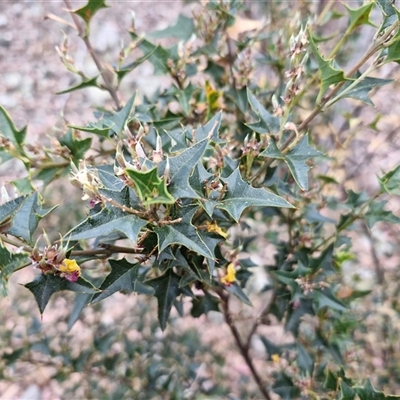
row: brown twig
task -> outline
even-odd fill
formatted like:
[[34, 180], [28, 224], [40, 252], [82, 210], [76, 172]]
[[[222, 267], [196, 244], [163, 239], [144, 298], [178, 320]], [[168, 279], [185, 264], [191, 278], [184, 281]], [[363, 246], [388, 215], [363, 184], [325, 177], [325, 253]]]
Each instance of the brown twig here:
[[116, 90], [111, 81], [103, 65], [95, 51], [92, 46], [88, 36], [86, 35], [84, 30], [76, 14], [72, 13], [72, 7], [69, 0], [64, 0], [64, 2], [68, 8], [71, 14], [71, 16], [78, 31], [78, 34], [84, 42], [95, 64], [103, 79], [105, 88], [110, 94], [118, 110], [122, 107]]
[[252, 359], [250, 355], [250, 344], [247, 340], [247, 343], [243, 343], [238, 330], [234, 323], [231, 315], [229, 309], [229, 295], [223, 291], [219, 289], [218, 293], [222, 301], [222, 311], [226, 322], [229, 327], [238, 348], [241, 354], [250, 370], [253, 377], [264, 399], [268, 400], [272, 400], [271, 396], [267, 390], [265, 385], [256, 369]]

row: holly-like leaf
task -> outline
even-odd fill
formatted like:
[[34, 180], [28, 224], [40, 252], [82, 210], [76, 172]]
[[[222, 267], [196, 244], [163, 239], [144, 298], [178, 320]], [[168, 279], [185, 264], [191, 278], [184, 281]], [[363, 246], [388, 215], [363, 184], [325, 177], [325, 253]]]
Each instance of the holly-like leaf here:
[[112, 117], [105, 117], [104, 120], [105, 124], [110, 127], [114, 131], [116, 135], [120, 136], [123, 131], [126, 127], [126, 125], [129, 120], [131, 114], [133, 110], [136, 96], [135, 92], [121, 110], [114, 113]]
[[240, 300], [245, 304], [251, 307], [252, 307], [252, 304], [250, 300], [243, 290], [238, 284], [237, 282], [233, 283], [228, 286], [222, 285], [219, 286], [223, 286], [226, 291], [227, 291], [236, 297]]
[[328, 307], [330, 309], [334, 309], [340, 311], [346, 311], [348, 310], [346, 306], [340, 301], [335, 297], [329, 289], [324, 289], [326, 290], [315, 290], [314, 293], [314, 298], [316, 301], [318, 305], [318, 310], [319, 310], [324, 307]]
[[354, 400], [356, 395], [356, 393], [353, 388], [350, 387], [346, 382], [341, 380], [340, 383], [340, 396], [341, 394], [340, 400]]
[[89, 25], [91, 20], [95, 13], [104, 8], [108, 8], [108, 6], [106, 5], [104, 0], [89, 0], [87, 4], [85, 6], [73, 11], [71, 11], [78, 15], [83, 19], [85, 23], [87, 28], [86, 30], [86, 34], [90, 33], [89, 32]]
[[40, 220], [50, 212], [56, 208], [56, 206], [49, 209], [43, 209], [38, 201], [38, 195], [36, 191], [33, 194], [25, 198], [24, 202], [15, 214], [13, 218], [13, 224], [11, 228], [6, 233], [23, 238], [25, 241], [30, 242], [32, 241], [32, 236], [36, 229]]
[[390, 211], [384, 209], [388, 201], [374, 201], [369, 205], [369, 209], [365, 215], [366, 222], [371, 229], [376, 222], [387, 222], [399, 224], [400, 222], [400, 218], [395, 215]]
[[[24, 142], [26, 136], [27, 130], [24, 126], [20, 131], [16, 128], [11, 118], [5, 109], [0, 105], [0, 135], [4, 136], [4, 137], [9, 139], [14, 146], [18, 149], [18, 157], [26, 164], [29, 162], [24, 151], [22, 146]], [[6, 156], [2, 156], [3, 162], [6, 161], [7, 154]]]
[[75, 85], [61, 91], [56, 92], [56, 94], [64, 94], [72, 92], [78, 90], [83, 89], [87, 87], [96, 87], [100, 89], [103, 89], [97, 84], [97, 80], [98, 76], [95, 77], [90, 79], [81, 80], [83, 81]]
[[195, 130], [195, 135], [196, 142], [198, 142], [204, 139], [209, 138], [209, 140], [211, 140], [216, 143], [221, 143], [222, 141], [218, 138], [218, 134], [221, 122], [222, 112], [219, 112], [207, 123], [203, 126]]
[[90, 282], [81, 277], [75, 282], [71, 282], [64, 278], [54, 275], [48, 275], [40, 274], [33, 282], [23, 285], [31, 291], [35, 298], [41, 314], [43, 314], [44, 310], [53, 294], [60, 291], [67, 290], [79, 293], [97, 293], [98, 289], [93, 286]]
[[320, 156], [322, 153], [310, 147], [308, 143], [308, 135], [305, 135], [293, 149], [285, 156], [285, 160], [297, 184], [304, 190], [308, 190], [308, 172], [310, 168], [306, 162], [309, 158]]
[[167, 224], [153, 228], [158, 238], [158, 249], [160, 253], [169, 246], [174, 245], [172, 244], [182, 245], [191, 250], [207, 258], [213, 259], [214, 255], [212, 251], [204, 242], [196, 228], [191, 222], [193, 215], [197, 211], [197, 207], [190, 206], [188, 207], [182, 207], [178, 216], [182, 218], [182, 219], [179, 223]]
[[249, 89], [247, 89], [247, 95], [249, 103], [252, 109], [259, 118], [258, 122], [250, 124], [246, 124], [249, 128], [258, 133], [263, 134], [269, 134], [278, 133], [280, 125], [279, 118], [269, 113], [259, 102]]
[[186, 41], [193, 35], [194, 31], [194, 26], [193, 19], [180, 14], [177, 21], [175, 25], [166, 28], [162, 30], [156, 31], [147, 35], [151, 38], [156, 39], [168, 37], [169, 38], [173, 37], [181, 40]]
[[138, 43], [138, 46], [144, 54], [152, 54], [147, 58], [152, 64], [154, 68], [154, 75], [164, 75], [170, 73], [167, 64], [168, 59], [172, 58], [169, 52], [165, 49], [159, 45], [155, 45], [149, 41], [138, 35], [131, 30], [130, 35], [133, 40]]
[[191, 314], [194, 318], [199, 318], [201, 315], [206, 314], [210, 311], [214, 311], [219, 312], [219, 306], [220, 300], [216, 297], [211, 295], [207, 292], [204, 292], [204, 296], [198, 296], [192, 301], [192, 305]]
[[26, 264], [29, 260], [28, 255], [20, 253], [18, 254], [10, 252], [7, 248], [2, 245], [0, 240], [0, 296], [6, 297], [8, 292], [7, 290], [8, 282], [9, 278], [12, 273], [20, 268]]
[[93, 238], [93, 237], [106, 236], [113, 232], [119, 232], [125, 235], [134, 243], [136, 243], [139, 232], [142, 227], [146, 225], [147, 222], [132, 214], [128, 214], [117, 208], [113, 208], [113, 209], [106, 207], [98, 213], [92, 216], [90, 216], [66, 234], [65, 236], [71, 240], [77, 240]]
[[92, 139], [88, 138], [80, 140], [77, 139], [75, 134], [72, 129], [68, 129], [66, 134], [59, 141], [61, 145], [66, 146], [70, 150], [72, 157], [73, 162], [77, 165], [79, 161], [85, 158], [85, 154], [91, 148]]
[[313, 376], [314, 364], [314, 362], [310, 355], [304, 347], [299, 343], [297, 343], [297, 363], [299, 368], [304, 374], [309, 376]]
[[117, 75], [118, 83], [120, 83], [125, 76], [129, 73], [131, 72], [145, 61], [151, 56], [156, 49], [157, 48], [154, 48], [147, 53], [142, 56], [138, 58], [133, 62], [129, 64], [123, 66], [115, 71], [116, 75]]
[[68, 127], [74, 129], [95, 134], [108, 139], [110, 138], [110, 130], [113, 124], [111, 123], [109, 127], [107, 124], [104, 120], [100, 120], [95, 123], [88, 123], [86, 126], [68, 125]]
[[134, 184], [138, 196], [144, 205], [159, 204], [172, 204], [176, 201], [167, 190], [166, 181], [164, 178], [160, 179], [158, 175], [158, 168], [156, 167], [144, 172], [128, 168], [125, 171]]
[[354, 389], [361, 400], [392, 400], [396, 399], [399, 400], [400, 396], [398, 395], [387, 395], [384, 393], [375, 389], [369, 379], [367, 379], [363, 387], [354, 387]]
[[278, 148], [275, 142], [272, 138], [270, 138], [268, 147], [262, 152], [260, 154], [261, 157], [266, 157], [279, 159], [283, 159], [284, 157]]
[[169, 175], [170, 179], [170, 183], [168, 187], [168, 190], [175, 199], [180, 198], [199, 198], [198, 194], [192, 189], [189, 183], [189, 178], [192, 173], [193, 169], [204, 153], [208, 144], [208, 140], [207, 138], [200, 141], [178, 155], [169, 159], [170, 169]]
[[382, 31], [391, 25], [397, 20], [396, 9], [394, 6], [394, 1], [392, 0], [376, 0], [376, 2], [381, 9], [384, 19], [384, 20], [379, 30], [380, 32]]
[[368, 25], [375, 26], [370, 19], [370, 13], [375, 3], [371, 2], [361, 6], [357, 9], [351, 8], [345, 4], [344, 4], [346, 8], [349, 13], [350, 19], [350, 23], [348, 26], [346, 31], [350, 33], [357, 27], [363, 25]]
[[11, 221], [12, 216], [20, 209], [27, 197], [28, 196], [21, 196], [17, 198], [16, 198], [5, 203], [0, 206], [0, 227], [4, 227], [4, 225], [10, 223]]
[[317, 100], [317, 104], [323, 95], [330, 86], [344, 81], [348, 80], [344, 75], [344, 71], [335, 67], [332, 59], [327, 60], [323, 58], [315, 44], [313, 37], [311, 32], [309, 30], [309, 40], [311, 48], [318, 65], [319, 70], [321, 74], [321, 88]]
[[227, 186], [227, 191], [224, 197], [217, 207], [228, 212], [236, 222], [238, 222], [242, 213], [246, 208], [254, 206], [267, 207], [282, 207], [293, 208], [293, 206], [281, 197], [262, 188], [255, 188], [243, 181], [238, 168], [233, 171], [233, 173], [227, 178], [221, 179]]
[[[382, 79], [370, 77], [365, 77], [352, 88], [343, 95], [343, 98], [349, 97], [354, 99], [359, 100], [365, 103], [373, 106], [375, 104], [371, 100], [369, 96], [369, 92], [376, 87], [382, 86], [390, 83], [394, 80], [386, 79]], [[338, 93], [338, 96], [350, 86], [355, 81], [347, 81]], [[356, 79], [361, 75], [358, 71], [354, 79]]]
[[92, 303], [98, 302], [108, 297], [117, 292], [121, 292], [125, 294], [135, 292], [140, 294], [153, 295], [154, 293], [154, 289], [141, 281], [139, 271], [140, 263], [133, 264], [128, 262], [125, 258], [121, 260], [109, 260], [111, 267], [111, 272], [105, 279], [99, 288], [102, 292], [97, 293], [93, 296]]
[[400, 194], [400, 164], [399, 164], [391, 170], [383, 175], [382, 177], [378, 178], [382, 189], [386, 192], [390, 194], [393, 194], [399, 196]]
[[180, 293], [179, 285], [180, 277], [173, 272], [171, 268], [166, 273], [161, 276], [145, 282], [148, 285], [155, 289], [155, 293], [154, 294], [157, 299], [158, 303], [158, 317], [161, 329], [165, 330], [172, 306], [177, 297]]

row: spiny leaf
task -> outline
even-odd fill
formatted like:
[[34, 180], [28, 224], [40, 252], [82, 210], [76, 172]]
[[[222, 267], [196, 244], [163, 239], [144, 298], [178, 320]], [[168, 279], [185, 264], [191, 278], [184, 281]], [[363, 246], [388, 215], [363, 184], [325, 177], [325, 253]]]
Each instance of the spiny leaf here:
[[387, 222], [399, 224], [400, 222], [400, 218], [395, 215], [390, 211], [384, 209], [388, 201], [374, 201], [369, 205], [369, 209], [365, 215], [366, 222], [371, 229], [376, 222]]
[[346, 382], [341, 380], [340, 383], [340, 400], [354, 400], [356, 395], [356, 393]]
[[357, 27], [364, 24], [374, 26], [374, 25], [370, 19], [370, 13], [375, 3], [371, 2], [361, 6], [357, 9], [353, 9], [348, 6], [344, 4], [350, 16], [350, 23], [347, 28], [347, 32], [351, 32]]
[[317, 104], [323, 95], [329, 87], [329, 86], [348, 80], [344, 75], [343, 71], [334, 67], [333, 60], [327, 60], [323, 58], [315, 44], [313, 37], [311, 32], [309, 30], [309, 40], [311, 48], [318, 65], [318, 67], [321, 73], [321, 88], [317, 100]]
[[267, 157], [272, 158], [283, 159], [284, 157], [278, 148], [275, 142], [272, 138], [270, 138], [268, 147], [262, 152], [260, 154], [261, 157]]
[[258, 122], [251, 124], [246, 124], [249, 128], [258, 133], [263, 134], [269, 134], [278, 132], [280, 124], [279, 122], [279, 118], [269, 113], [259, 102], [249, 89], [247, 89], [247, 95], [249, 103], [252, 109], [256, 114], [259, 118]]
[[285, 157], [285, 161], [288, 165], [291, 172], [297, 184], [304, 190], [308, 190], [308, 172], [310, 168], [305, 162], [310, 158], [318, 156], [322, 154], [318, 151], [310, 147], [308, 143], [308, 135], [305, 135], [299, 142]]
[[180, 277], [173, 272], [170, 268], [166, 273], [161, 276], [145, 282], [148, 285], [154, 288], [155, 292], [154, 294], [157, 299], [158, 303], [158, 317], [161, 329], [165, 330], [172, 306], [177, 297], [180, 293], [179, 284]]
[[112, 117], [105, 117], [104, 120], [107, 125], [110, 126], [113, 131], [119, 136], [120, 136], [122, 132], [125, 128], [134, 107], [135, 97], [136, 99], [136, 93], [134, 93], [125, 105], [120, 111], [115, 112]]
[[202, 126], [195, 130], [195, 136], [196, 142], [198, 142], [204, 139], [209, 138], [209, 140], [211, 140], [216, 143], [221, 143], [222, 141], [218, 138], [218, 134], [221, 122], [222, 112], [219, 112], [207, 123], [203, 126]]
[[382, 31], [393, 24], [397, 19], [396, 13], [396, 9], [393, 4], [394, 4], [394, 0], [376, 0], [376, 2], [381, 9], [384, 19], [384, 20], [379, 30], [380, 32]]
[[33, 194], [25, 198], [24, 202], [15, 214], [12, 227], [6, 233], [23, 238], [25, 241], [30, 242], [32, 241], [32, 236], [36, 229], [40, 220], [46, 215], [57, 207], [56, 206], [49, 209], [43, 209], [38, 201], [38, 195], [36, 191]]
[[73, 11], [71, 12], [73, 12], [81, 17], [84, 21], [86, 25], [86, 33], [88, 36], [89, 30], [89, 25], [91, 20], [95, 13], [104, 8], [108, 8], [108, 6], [106, 5], [104, 0], [89, 0], [87, 4], [85, 6]]
[[0, 206], [0, 226], [11, 221], [11, 218], [22, 206], [27, 197], [28, 196], [21, 196], [17, 198], [16, 198], [5, 203]]
[[318, 310], [319, 310], [324, 307], [328, 307], [328, 309], [334, 309], [340, 311], [346, 311], [348, 310], [346, 306], [335, 297], [329, 289], [324, 289], [326, 290], [315, 290], [314, 293], [314, 297], [318, 305]]
[[396, 399], [399, 400], [400, 396], [398, 395], [387, 395], [384, 393], [375, 389], [369, 379], [367, 379], [363, 387], [354, 387], [354, 389], [359, 397], [360, 397], [360, 400], [392, 400]]
[[134, 215], [125, 213], [119, 209], [112, 209], [106, 207], [98, 213], [89, 217], [66, 234], [65, 236], [71, 240], [76, 240], [87, 239], [100, 236], [105, 236], [113, 232], [120, 232], [125, 235], [135, 244], [141, 228], [146, 225], [147, 222]]
[[194, 318], [199, 318], [201, 315], [206, 314], [210, 311], [219, 311], [219, 304], [220, 300], [216, 297], [211, 295], [207, 292], [204, 292], [204, 296], [198, 296], [192, 301], [192, 305], [191, 314]]
[[156, 31], [147, 35], [151, 38], [156, 39], [168, 37], [168, 38], [173, 37], [181, 40], [186, 41], [193, 35], [194, 31], [194, 24], [193, 19], [180, 14], [177, 21], [175, 25], [166, 28], [162, 30]]
[[0, 239], [0, 295], [6, 298], [8, 291], [7, 292], [8, 281], [10, 276], [13, 272], [21, 267], [26, 264], [29, 259], [26, 254], [21, 254], [11, 253], [7, 248], [3, 246]]
[[149, 295], [154, 295], [154, 289], [141, 281], [139, 271], [140, 263], [133, 264], [128, 262], [125, 258], [121, 260], [114, 260], [110, 259], [109, 262], [111, 266], [111, 272], [105, 279], [99, 288], [102, 292], [97, 293], [93, 296], [92, 303], [98, 302], [108, 297], [117, 292], [122, 292], [125, 294], [133, 292]]
[[70, 150], [72, 157], [73, 162], [78, 166], [79, 161], [85, 158], [85, 154], [91, 148], [92, 139], [88, 138], [80, 140], [77, 139], [75, 134], [72, 129], [68, 129], [66, 134], [59, 141], [61, 145], [66, 146]]
[[171, 194], [174, 198], [199, 198], [198, 194], [190, 187], [189, 178], [193, 169], [202, 156], [206, 149], [208, 142], [207, 138], [200, 141], [177, 156], [173, 157], [169, 159], [170, 167], [170, 182], [168, 189]]
[[384, 191], [390, 194], [398, 195], [399, 197], [400, 193], [400, 164], [399, 164], [390, 171], [384, 174], [382, 177], [378, 178], [381, 186]]
[[64, 278], [57, 276], [40, 274], [33, 282], [23, 285], [31, 291], [35, 298], [41, 314], [43, 314], [44, 310], [53, 294], [60, 291], [67, 290], [79, 293], [94, 293], [98, 292], [98, 289], [94, 287], [91, 283], [81, 277], [80, 276], [77, 282], [71, 282]]
[[124, 170], [135, 185], [135, 188], [139, 198], [145, 205], [158, 204], [173, 204], [175, 200], [168, 191], [167, 188], [165, 179], [160, 179], [158, 175], [158, 167], [152, 169], [144, 172], [128, 168]]
[[254, 206], [275, 207], [285, 207], [292, 208], [293, 206], [281, 197], [261, 188], [255, 188], [242, 180], [238, 167], [228, 178], [221, 179], [227, 186], [227, 191], [223, 199], [216, 207], [227, 211], [231, 215], [234, 220], [238, 222], [242, 213], [246, 208]]
[[[362, 101], [367, 104], [374, 105], [369, 96], [369, 92], [376, 87], [385, 85], [390, 83], [394, 80], [386, 79], [382, 79], [370, 77], [366, 77], [358, 82], [357, 85], [344, 94], [343, 98], [347, 97]], [[338, 96], [350, 86], [355, 81], [347, 81], [338, 93]], [[357, 79], [360, 75], [359, 70], [354, 78]]]
[[83, 80], [81, 83], [80, 81], [80, 83], [58, 92], [55, 93], [58, 94], [64, 94], [72, 92], [78, 90], [83, 89], [87, 87], [96, 87], [100, 89], [102, 89], [98, 86], [97, 81], [98, 76], [95, 77], [90, 79]]
[[188, 207], [182, 207], [179, 214], [182, 219], [179, 223], [167, 224], [154, 228], [155, 233], [157, 234], [159, 251], [160, 253], [166, 248], [174, 244], [181, 245], [207, 258], [213, 259], [214, 255], [211, 249], [205, 244], [194, 225], [192, 225], [191, 221], [194, 214], [197, 210], [197, 207], [190, 206]]

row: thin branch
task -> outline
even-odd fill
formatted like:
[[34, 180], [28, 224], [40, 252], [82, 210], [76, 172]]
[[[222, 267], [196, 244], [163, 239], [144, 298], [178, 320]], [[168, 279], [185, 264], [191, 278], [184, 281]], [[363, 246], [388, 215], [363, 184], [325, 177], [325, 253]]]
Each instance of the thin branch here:
[[78, 35], [82, 38], [95, 64], [103, 79], [105, 85], [105, 89], [109, 92], [118, 110], [121, 106], [116, 89], [113, 85], [108, 74], [98, 56], [92, 46], [88, 36], [86, 35], [84, 30], [76, 14], [72, 12], [72, 7], [69, 0], [64, 0], [64, 2], [68, 8], [71, 14], [71, 16], [76, 26], [78, 31]]
[[226, 322], [229, 327], [238, 348], [241, 354], [250, 370], [253, 377], [264, 399], [268, 400], [272, 400], [270, 395], [266, 388], [266, 384], [262, 380], [254, 365], [253, 361], [250, 355], [250, 348], [248, 344], [243, 343], [238, 330], [234, 324], [232, 317], [229, 310], [229, 295], [224, 292], [221, 289], [218, 293], [222, 301], [222, 311]]

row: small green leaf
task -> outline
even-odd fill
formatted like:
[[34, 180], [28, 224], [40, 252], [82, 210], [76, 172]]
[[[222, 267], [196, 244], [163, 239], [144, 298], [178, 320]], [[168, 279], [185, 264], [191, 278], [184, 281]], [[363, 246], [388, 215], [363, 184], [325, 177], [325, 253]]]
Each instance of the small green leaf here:
[[207, 138], [200, 141], [178, 155], [169, 159], [170, 167], [170, 171], [169, 175], [170, 179], [168, 190], [175, 199], [180, 198], [199, 198], [198, 194], [192, 189], [189, 183], [189, 178], [192, 173], [193, 169], [204, 153], [207, 147], [208, 140]]
[[310, 147], [308, 141], [308, 135], [305, 135], [293, 149], [285, 156], [285, 160], [296, 182], [302, 190], [308, 190], [308, 172], [310, 168], [306, 163], [308, 159], [313, 157], [320, 156], [322, 153]]
[[102, 89], [102, 88], [98, 86], [97, 81], [98, 76], [95, 77], [91, 79], [88, 79], [84, 80], [78, 84], [75, 85], [61, 91], [55, 93], [58, 94], [64, 94], [72, 92], [78, 90], [83, 89], [87, 87], [97, 87], [98, 89]]
[[318, 289], [314, 291], [314, 298], [318, 305], [318, 310], [319, 310], [324, 307], [329, 307], [327, 308], [332, 309], [340, 311], [348, 311], [348, 308], [340, 301], [335, 297], [329, 289], [321, 290]]
[[369, 209], [365, 215], [365, 220], [371, 229], [376, 222], [387, 222], [399, 224], [400, 222], [400, 218], [394, 215], [393, 212], [385, 210], [384, 208], [388, 201], [374, 201], [369, 205]]
[[311, 32], [308, 30], [309, 36], [309, 40], [311, 48], [318, 65], [319, 70], [321, 74], [321, 88], [317, 100], [318, 104], [323, 95], [330, 86], [344, 81], [348, 80], [344, 75], [343, 70], [337, 69], [334, 65], [333, 59], [327, 60], [323, 58], [315, 44], [314, 39]]
[[198, 142], [204, 139], [208, 139], [211, 140], [216, 143], [221, 143], [221, 141], [218, 137], [218, 135], [219, 129], [221, 124], [222, 112], [219, 112], [208, 122], [205, 125], [200, 127], [195, 130], [195, 136], [196, 142]]
[[344, 381], [340, 381], [340, 396], [341, 394], [340, 400], [354, 400], [356, 395], [356, 392]]
[[125, 105], [120, 111], [115, 112], [113, 116], [104, 118], [104, 121], [119, 137], [123, 131], [126, 127], [126, 125], [129, 120], [131, 114], [133, 110], [136, 96], [136, 93], [131, 96], [131, 97]]
[[297, 343], [297, 363], [300, 370], [304, 374], [308, 376], [313, 376], [314, 364], [314, 362], [310, 355], [304, 347], [299, 343]]
[[399, 400], [400, 396], [398, 395], [386, 395], [382, 392], [375, 389], [369, 379], [367, 379], [363, 387], [354, 387], [354, 389], [361, 400], [395, 400], [395, 399]]
[[260, 154], [261, 157], [266, 157], [279, 159], [283, 159], [284, 157], [278, 148], [275, 142], [272, 138], [269, 138], [269, 144], [267, 148], [262, 152]]
[[98, 213], [89, 217], [74, 228], [64, 236], [67, 237], [71, 240], [77, 240], [93, 238], [93, 237], [106, 236], [113, 232], [119, 232], [125, 235], [134, 243], [136, 243], [140, 229], [145, 226], [147, 222], [134, 215], [125, 213], [119, 209], [112, 209], [106, 207]]
[[33, 282], [23, 285], [31, 291], [35, 298], [41, 314], [43, 314], [44, 310], [53, 294], [60, 291], [67, 290], [79, 293], [97, 293], [98, 291], [91, 283], [81, 277], [80, 276], [77, 282], [71, 282], [64, 278], [57, 276], [40, 274]]
[[32, 182], [30, 178], [20, 178], [22, 179], [18, 179], [11, 181], [11, 184], [17, 189], [19, 193], [23, 195], [27, 195], [33, 192], [34, 191], [34, 187], [32, 186]]
[[78, 140], [75, 134], [72, 129], [68, 129], [65, 135], [59, 140], [60, 144], [67, 147], [70, 151], [72, 156], [73, 162], [77, 165], [79, 161], [85, 158], [85, 153], [91, 148], [92, 138], [87, 138], [82, 140]]
[[108, 8], [108, 6], [106, 5], [104, 0], [89, 0], [87, 4], [85, 6], [78, 9], [72, 12], [80, 16], [84, 21], [86, 25], [86, 35], [90, 34], [89, 33], [89, 25], [91, 20], [95, 13], [104, 8]]
[[154, 294], [158, 301], [158, 317], [161, 329], [165, 330], [172, 306], [175, 300], [180, 293], [179, 284], [180, 277], [173, 272], [170, 268], [166, 273], [161, 276], [145, 282], [148, 285], [154, 288], [155, 292]]
[[125, 258], [121, 260], [114, 260], [110, 259], [109, 262], [111, 266], [111, 272], [105, 279], [99, 288], [102, 292], [97, 293], [93, 296], [92, 303], [98, 302], [108, 297], [117, 292], [121, 292], [125, 294], [135, 292], [140, 294], [153, 295], [154, 293], [154, 289], [141, 281], [139, 271], [140, 263], [133, 264], [128, 262]]
[[204, 292], [204, 296], [197, 296], [192, 302], [192, 306], [191, 313], [192, 317], [197, 318], [204, 314], [206, 314], [210, 311], [214, 311], [219, 312], [219, 304], [220, 300], [216, 297], [211, 295], [207, 292]]
[[135, 189], [140, 199], [145, 205], [158, 204], [174, 204], [175, 200], [167, 190], [166, 181], [164, 178], [160, 179], [158, 175], [158, 170], [156, 166], [152, 169], [144, 172], [128, 168], [124, 170], [135, 185]]
[[7, 248], [3, 246], [0, 239], [0, 296], [6, 297], [8, 292], [7, 290], [8, 282], [9, 278], [12, 273], [20, 268], [26, 264], [30, 260], [26, 254], [21, 254], [11, 253]]
[[[373, 106], [375, 104], [371, 100], [369, 96], [369, 92], [376, 87], [382, 86], [390, 83], [394, 80], [388, 79], [382, 79], [370, 77], [366, 77], [358, 82], [357, 85], [344, 94], [343, 98], [352, 98]], [[345, 83], [337, 95], [338, 97], [344, 91], [351, 85], [355, 82], [352, 80]], [[361, 75], [358, 71], [354, 79], [356, 79]]]
[[375, 26], [370, 19], [370, 13], [375, 3], [371, 2], [361, 6], [357, 9], [353, 9], [345, 4], [344, 5], [349, 13], [350, 17], [350, 23], [347, 28], [347, 32], [351, 32], [357, 27], [363, 25], [368, 25]]
[[284, 199], [262, 188], [255, 188], [243, 181], [238, 168], [237, 167], [227, 179], [221, 179], [227, 186], [227, 191], [224, 197], [217, 207], [228, 212], [236, 222], [238, 222], [242, 213], [246, 208], [254, 206], [267, 207], [283, 207], [292, 208], [293, 206]]
[[231, 284], [228, 286], [222, 285], [220, 284], [224, 289], [236, 297], [240, 300], [245, 304], [251, 307], [253, 306], [250, 300], [241, 287], [235, 282], [236, 283]]
[[157, 48], [154, 48], [147, 53], [142, 56], [138, 58], [133, 62], [129, 64], [123, 66], [116, 70], [115, 69], [116, 76], [117, 74], [118, 83], [120, 83], [125, 76], [129, 73], [131, 72], [145, 61], [151, 56], [156, 49]]
[[247, 95], [249, 103], [252, 109], [256, 114], [259, 118], [258, 122], [251, 124], [245, 124], [255, 132], [262, 134], [271, 134], [279, 132], [280, 125], [279, 118], [269, 113], [259, 102], [249, 89], [247, 89]]
[[396, 11], [396, 10], [393, 4], [394, 4], [394, 0], [376, 0], [376, 2], [381, 9], [384, 19], [384, 20], [379, 30], [379, 32], [383, 31], [385, 29], [390, 26], [397, 20]]
[[332, 371], [328, 370], [324, 384], [324, 388], [325, 388], [331, 391], [335, 391], [337, 390], [337, 386], [338, 378]]
[[152, 64], [154, 68], [154, 75], [164, 75], [169, 73], [169, 69], [167, 65], [167, 61], [172, 58], [169, 52], [165, 49], [159, 45], [155, 45], [149, 41], [138, 35], [131, 30], [130, 35], [133, 40], [138, 43], [138, 47], [141, 49], [144, 54], [150, 54], [148, 59]]
[[17, 198], [16, 198], [5, 203], [0, 206], [0, 226], [6, 223], [10, 222], [11, 219], [15, 214], [22, 206], [27, 198], [27, 196], [21, 196]]
[[172, 244], [182, 245], [191, 250], [207, 258], [213, 259], [214, 255], [212, 251], [204, 242], [196, 228], [191, 222], [193, 215], [197, 211], [197, 207], [190, 206], [188, 207], [182, 207], [178, 216], [182, 218], [181, 222], [172, 224], [166, 224], [162, 226], [155, 227], [154, 230], [158, 238], [158, 242], [159, 252], [161, 252], [169, 246], [174, 245]]
[[32, 236], [36, 229], [40, 220], [46, 215], [57, 207], [53, 207], [49, 209], [43, 209], [38, 202], [38, 195], [35, 191], [31, 196], [26, 197], [22, 205], [15, 214], [12, 227], [6, 233], [23, 238], [25, 241], [30, 243], [32, 240]]
[[194, 24], [193, 19], [180, 14], [177, 21], [175, 25], [166, 28], [162, 30], [156, 31], [147, 35], [152, 39], [156, 39], [168, 37], [169, 38], [173, 37], [181, 40], [186, 41], [194, 34], [195, 28]]
[[400, 164], [399, 164], [391, 170], [383, 175], [382, 177], [378, 178], [381, 185], [381, 188], [386, 192], [390, 194], [392, 194], [400, 196]]

